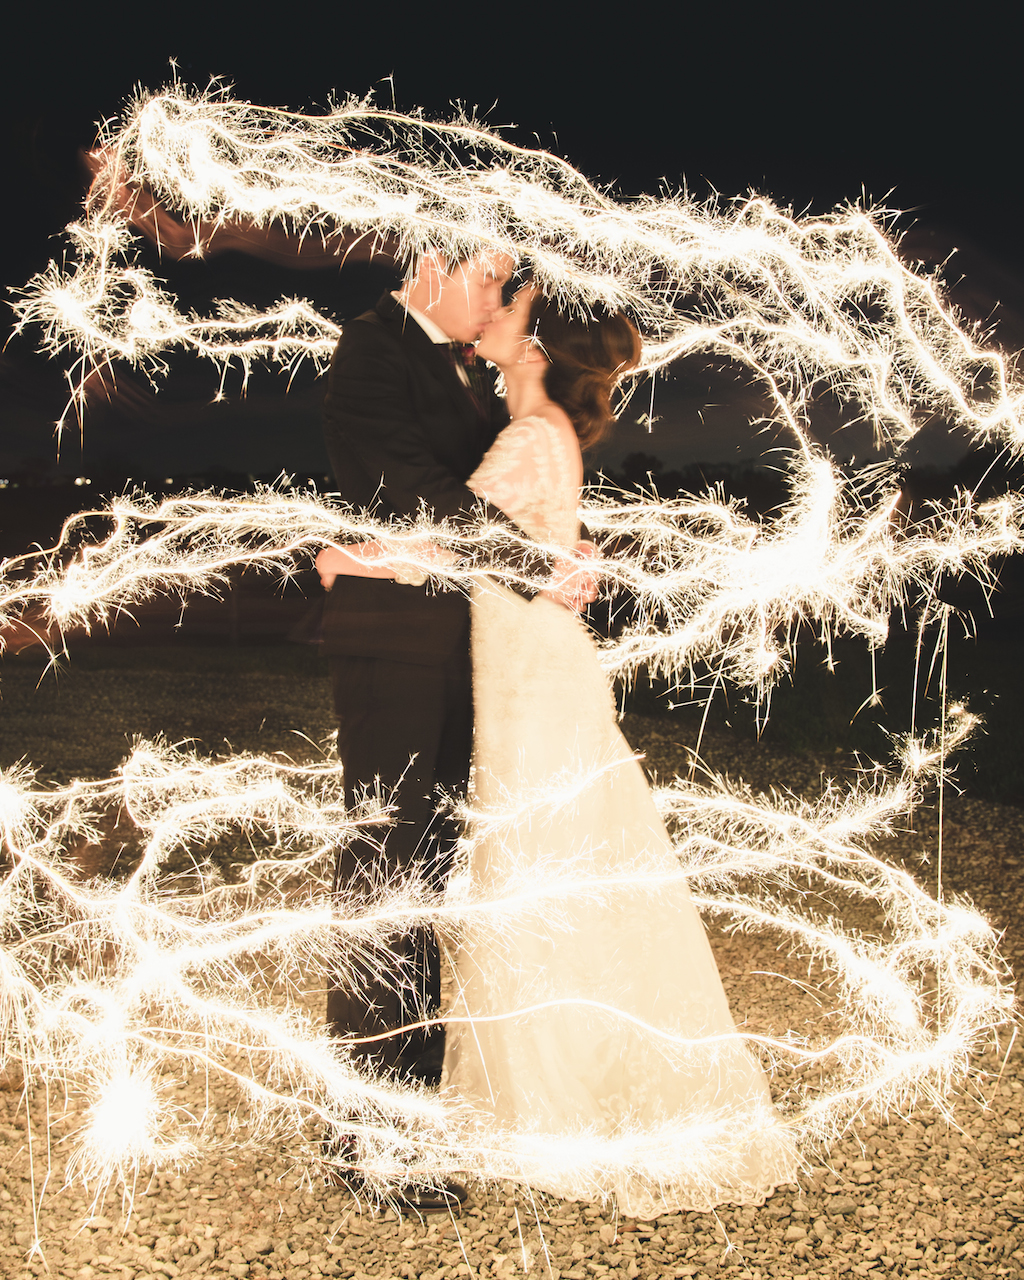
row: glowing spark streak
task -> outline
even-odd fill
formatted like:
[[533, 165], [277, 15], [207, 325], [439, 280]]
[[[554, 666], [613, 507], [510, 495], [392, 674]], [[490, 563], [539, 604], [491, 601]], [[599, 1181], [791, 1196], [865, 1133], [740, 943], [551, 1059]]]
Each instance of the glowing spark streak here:
[[[532, 911], [557, 924], [543, 899], [615, 898], [625, 886], [657, 893], [665, 877], [645, 881], [634, 868], [604, 879], [570, 871], [527, 895], [516, 872], [491, 900], [432, 903], [412, 886], [381, 887], [381, 898], [350, 916], [327, 914], [325, 901], [296, 909], [279, 890], [255, 899], [253, 877], [237, 885], [209, 885], [201, 873], [168, 898], [155, 875], [130, 877], [122, 887], [79, 886], [62, 871], [62, 847], [71, 832], [95, 825], [95, 805], [121, 802], [141, 825], [147, 848], [168, 855], [177, 812], [212, 839], [229, 826], [229, 797], [241, 828], [259, 826], [280, 849], [280, 881], [310, 857], [288, 858], [288, 847], [322, 840], [313, 807], [294, 788], [322, 788], [330, 771], [249, 759], [212, 765], [144, 743], [116, 780], [53, 792], [31, 790], [23, 777], [7, 777], [7, 840], [18, 856], [2, 890], [16, 920], [30, 882], [49, 885], [42, 919], [6, 954], [5, 1010], [4, 1039], [50, 1072], [102, 1091], [115, 1059], [135, 1073], [156, 1065], [214, 1071], [244, 1084], [253, 1141], [265, 1141], [302, 1117], [328, 1123], [356, 1114], [370, 1169], [385, 1182], [415, 1150], [414, 1166], [426, 1177], [461, 1167], [490, 1176], [524, 1176], [541, 1161], [575, 1169], [581, 1188], [589, 1187], [593, 1169], [623, 1160], [652, 1174], [667, 1140], [701, 1142], [705, 1121], [631, 1137], [627, 1145], [587, 1136], [567, 1151], [533, 1137], [482, 1132], [449, 1103], [360, 1079], [287, 1007], [276, 1013], [239, 965], [259, 952], [286, 976], [301, 946], [304, 971], [326, 973], [359, 939], [369, 939], [387, 964], [386, 940], [399, 926], [433, 920], [446, 929], [485, 914], [499, 931]], [[881, 1105], [923, 1092], [941, 1099], [964, 1051], [1009, 1012], [1008, 994], [988, 958], [994, 939], [978, 916], [934, 903], [907, 877], [837, 838], [839, 829], [867, 833], [880, 805], [874, 796], [831, 797], [833, 820], [812, 856], [817, 831], [809, 814], [789, 814], [678, 784], [669, 809], [710, 827], [707, 810], [719, 806], [722, 857], [716, 866], [704, 848], [695, 874], [722, 887], [697, 902], [738, 923], [788, 931], [808, 955], [824, 956], [846, 986], [871, 998], [841, 1003], [851, 1025], [817, 1046], [768, 1036], [754, 1038], [779, 1061], [832, 1064], [833, 1085], [824, 1098], [798, 1095], [783, 1125], [809, 1141], [827, 1141], [869, 1097]], [[877, 896], [893, 925], [890, 943], [856, 941], [795, 915], [781, 900], [795, 867], [834, 883], [831, 864], [844, 866], [843, 888]], [[219, 1139], [179, 1109], [139, 1157], [138, 1134], [101, 1143], [84, 1134], [78, 1168], [90, 1177], [127, 1176], [133, 1159], [178, 1159]], [[933, 1032], [914, 985], [922, 953], [942, 971], [945, 1018]], [[116, 949], [109, 975], [85, 976], [79, 961], [101, 937]], [[770, 839], [799, 849], [803, 858], [775, 859], [749, 832], [759, 821]], [[39, 957], [53, 951], [58, 923], [66, 958], [45, 966], [45, 985], [34, 982]], [[726, 843], [738, 828], [747, 831], [748, 857]], [[246, 787], [241, 778], [276, 777], [281, 787]], [[241, 1045], [249, 1061], [245, 1071], [225, 1061]], [[760, 878], [750, 891], [738, 887], [752, 872]], [[575, 795], [593, 776], [567, 788]]]
[[[961, 330], [931, 282], [906, 268], [872, 215], [850, 208], [825, 218], [793, 219], [763, 198], [738, 202], [726, 211], [677, 198], [618, 201], [598, 191], [570, 166], [549, 154], [515, 147], [471, 120], [440, 124], [351, 101], [321, 117], [305, 117], [175, 88], [141, 99], [106, 141], [109, 190], [142, 182], [198, 227], [277, 224], [330, 243], [344, 228], [396, 241], [404, 258], [431, 247], [456, 256], [489, 249], [529, 261], [545, 289], [569, 306], [609, 305], [633, 310], [647, 339], [642, 369], [654, 369], [690, 353], [728, 354], [762, 381], [778, 415], [803, 441], [812, 394], [826, 385], [872, 424], [880, 445], [912, 438], [925, 414], [939, 413], [979, 438], [998, 438], [1019, 449], [1024, 388], [1000, 354], [982, 348]], [[21, 325], [42, 324], [49, 349], [79, 352], [78, 377], [116, 357], [159, 375], [163, 352], [180, 345], [225, 367], [235, 361], [246, 377], [254, 359], [271, 359], [290, 367], [306, 357], [325, 368], [338, 327], [301, 302], [285, 302], [263, 315], [223, 302], [215, 319], [183, 314], [153, 276], [136, 265], [124, 216], [97, 194], [88, 220], [70, 229], [77, 261], [68, 268], [52, 266], [32, 281], [18, 307]]]
[[[1024, 547], [1024, 499], [1017, 495], [978, 505], [965, 493], [905, 531], [893, 525], [891, 514], [897, 491], [882, 481], [865, 490], [843, 479], [832, 462], [820, 457], [795, 464], [792, 499], [774, 520], [761, 524], [742, 518], [730, 505], [708, 499], [622, 501], [596, 494], [580, 510], [595, 537], [613, 546], [628, 543], [630, 554], [601, 562], [605, 593], [628, 592], [637, 601], [637, 621], [604, 648], [604, 661], [611, 675], [628, 676], [644, 665], [682, 683], [697, 662], [714, 660], [722, 674], [766, 692], [790, 661], [797, 622], [814, 619], [824, 638], [842, 632], [864, 635], [874, 646], [885, 640], [890, 613], [917, 591], [934, 596], [933, 585], [942, 573], [972, 573], [987, 581], [989, 560]], [[233, 566], [259, 564], [287, 576], [323, 546], [378, 539], [386, 546], [386, 563], [430, 574], [440, 588], [468, 590], [481, 573], [538, 587], [546, 580], [492, 563], [499, 549], [536, 551], [535, 545], [506, 528], [486, 523], [469, 530], [436, 526], [426, 519], [403, 526], [380, 522], [311, 497], [289, 498], [269, 490], [246, 500], [199, 495], [154, 503], [142, 498], [114, 500], [108, 512], [112, 528], [106, 540], [69, 557], [79, 529], [95, 512], [71, 518], [57, 546], [31, 579], [22, 575], [39, 557], [15, 557], [0, 574], [0, 621], [41, 610], [60, 628], [91, 627], [160, 592], [217, 591]], [[444, 564], [423, 554], [424, 539], [455, 554], [455, 564]]]
[[[919, 778], [941, 776], [953, 738], [970, 731], [966, 714], [944, 741], [908, 740], [895, 779], [809, 807], [680, 783], [657, 794], [699, 904], [738, 927], [779, 931], [832, 974], [844, 998], [824, 1038], [758, 1037], [779, 1064], [830, 1063], [821, 1092], [794, 1083], [782, 1113], [684, 1116], [658, 1129], [612, 1139], [507, 1133], [478, 1122], [449, 1101], [359, 1078], [299, 1013], [290, 974], [303, 971], [314, 983], [354, 960], [389, 967], [387, 940], [403, 923], [488, 921], [499, 934], [533, 910], [557, 927], [560, 901], [659, 889], [665, 880], [628, 867], [614, 879], [587, 876], [584, 862], [530, 888], [536, 867], [515, 869], [500, 894], [478, 902], [457, 879], [450, 900], [437, 904], [414, 884], [383, 885], [371, 904], [328, 903], [325, 873], [336, 846], [381, 809], [345, 815], [338, 770], [243, 758], [214, 764], [143, 743], [116, 779], [45, 792], [15, 770], [0, 785], [8, 869], [0, 886], [0, 918], [15, 940], [0, 955], [0, 1052], [101, 1099], [120, 1080], [146, 1082], [161, 1065], [219, 1073], [243, 1089], [252, 1142], [269, 1142], [304, 1118], [355, 1128], [370, 1177], [435, 1177], [457, 1170], [495, 1179], [568, 1168], [582, 1195], [600, 1194], [600, 1170], [625, 1169], [656, 1183], [686, 1167], [713, 1200], [731, 1145], [754, 1130], [827, 1144], [869, 1101], [881, 1111], [925, 1097], [943, 1105], [968, 1053], [1011, 1016], [1012, 1001], [990, 929], [967, 907], [933, 902], [910, 878], [865, 851], [914, 802]], [[797, 624], [813, 619], [824, 641], [844, 631], [881, 643], [890, 611], [949, 571], [989, 578], [991, 557], [1021, 550], [1022, 497], [978, 505], [968, 493], [907, 529], [896, 521], [897, 479], [848, 480], [809, 440], [813, 394], [827, 387], [871, 422], [881, 442], [901, 443], [936, 411], [977, 438], [1022, 443], [1023, 388], [999, 353], [982, 350], [961, 330], [931, 283], [906, 269], [871, 216], [849, 209], [825, 219], [796, 220], [758, 199], [720, 210], [671, 199], [616, 202], [555, 157], [511, 147], [470, 120], [442, 126], [352, 103], [315, 120], [175, 91], [143, 101], [109, 143], [112, 181], [145, 182], [197, 226], [248, 220], [331, 238], [350, 227], [397, 238], [401, 252], [500, 250], [529, 261], [545, 288], [568, 306], [625, 305], [645, 328], [648, 370], [685, 353], [727, 354], [753, 374], [795, 440], [790, 503], [761, 524], [712, 497], [662, 501], [592, 494], [582, 514], [599, 539], [630, 550], [604, 562], [606, 589], [637, 600], [637, 622], [604, 650], [609, 671], [628, 675], [644, 664], [683, 682], [700, 661], [764, 694], [792, 658]], [[318, 501], [264, 493], [248, 501], [204, 497], [113, 503], [109, 537], [79, 548], [73, 519], [49, 559], [9, 561], [0, 580], [0, 623], [39, 611], [59, 628], [100, 625], [158, 592], [216, 591], [233, 565], [263, 564], [286, 576], [322, 546], [379, 539], [386, 562], [429, 572], [439, 588], [467, 590], [481, 573], [527, 581], [492, 564], [496, 549], [517, 543], [507, 529], [386, 526]], [[41, 323], [49, 349], [77, 352], [73, 380], [116, 358], [158, 375], [167, 350], [184, 345], [220, 365], [327, 360], [338, 328], [298, 301], [259, 315], [225, 302], [214, 318], [184, 315], [155, 278], [137, 266], [124, 216], [99, 203], [72, 233], [78, 262], [37, 276], [19, 305], [22, 324]], [[130, 1132], [81, 1146], [86, 1177], [126, 1179], [135, 1163], [179, 1158], [220, 1141], [208, 1124], [166, 1104], [157, 1123], [143, 1082]], [[140, 865], [126, 883], [81, 885], [68, 865], [75, 840], [99, 837], [101, 813], [120, 807], [139, 830]], [[170, 855], [235, 833], [267, 852], [234, 884], [218, 884], [200, 863], [170, 895], [160, 877]], [[568, 806], [597, 775], [553, 779], [549, 792], [462, 814], [475, 836]], [[803, 886], [816, 881], [825, 892], [878, 902], [886, 938], [857, 937], [808, 910]], [[452, 566], [422, 557], [423, 538], [457, 556]]]

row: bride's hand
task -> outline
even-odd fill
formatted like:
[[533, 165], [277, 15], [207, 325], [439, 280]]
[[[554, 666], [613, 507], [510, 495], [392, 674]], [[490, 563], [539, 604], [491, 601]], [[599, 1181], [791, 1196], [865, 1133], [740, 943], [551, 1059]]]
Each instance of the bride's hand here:
[[390, 579], [395, 579], [395, 572], [385, 564], [379, 563], [387, 553], [385, 548], [379, 541], [368, 541], [345, 547], [327, 546], [318, 553], [315, 563], [324, 591], [330, 591], [337, 576], [341, 575]]
[[550, 585], [538, 594], [579, 613], [597, 598], [597, 590], [600, 573], [586, 562], [600, 559], [600, 552], [593, 542], [580, 542], [575, 545], [573, 558], [557, 559], [552, 572]]
[[[337, 575], [357, 576], [393, 580], [403, 585], [422, 586], [427, 580], [427, 568], [432, 565], [449, 565], [455, 561], [454, 554], [437, 547], [426, 538], [419, 539], [389, 546], [379, 541], [370, 541], [353, 544], [344, 548], [329, 546], [319, 552], [315, 564], [325, 591], [330, 591]], [[413, 563], [394, 568], [385, 561], [389, 555], [397, 559], [400, 548], [404, 559], [413, 558]]]
[[342, 551], [334, 547], [325, 547], [317, 555], [315, 565], [320, 578], [321, 585], [325, 591], [330, 591], [337, 576], [345, 571], [344, 558]]
[[168, 210], [145, 183], [133, 182], [117, 151], [99, 147], [80, 153], [93, 178], [86, 200], [87, 207], [107, 214], [116, 211], [156, 246], [162, 255], [177, 261], [187, 257], [201, 257], [219, 228], [218, 224], [204, 221], [190, 223]]

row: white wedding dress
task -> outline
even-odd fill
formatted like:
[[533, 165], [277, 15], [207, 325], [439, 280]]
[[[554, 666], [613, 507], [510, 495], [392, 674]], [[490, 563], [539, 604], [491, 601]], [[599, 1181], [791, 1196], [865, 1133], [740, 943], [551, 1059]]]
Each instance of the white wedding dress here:
[[[472, 608], [475, 726], [468, 874], [452, 878], [453, 903], [513, 895], [514, 914], [465, 913], [467, 922], [452, 943], [457, 995], [447, 1017], [446, 1089], [478, 1118], [481, 1142], [502, 1151], [511, 1175], [564, 1198], [617, 1199], [621, 1213], [646, 1218], [679, 1209], [706, 1210], [725, 1202], [761, 1203], [775, 1185], [795, 1179], [797, 1160], [787, 1127], [770, 1100], [766, 1078], [735, 1028], [708, 940], [642, 771], [617, 727], [613, 697], [589, 631], [571, 611], [540, 596], [530, 602], [497, 584], [476, 590]], [[531, 416], [514, 422], [503, 431], [468, 484], [540, 542], [572, 546], [579, 537], [577, 506], [583, 466], [572, 429]], [[603, 889], [592, 881], [610, 877], [619, 883]]]

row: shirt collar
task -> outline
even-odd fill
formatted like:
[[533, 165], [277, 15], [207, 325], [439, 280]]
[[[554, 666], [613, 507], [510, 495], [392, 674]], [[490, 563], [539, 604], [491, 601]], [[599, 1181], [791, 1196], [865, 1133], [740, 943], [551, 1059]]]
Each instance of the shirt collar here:
[[408, 316], [418, 324], [432, 343], [448, 345], [452, 340], [442, 331], [436, 323], [423, 313], [408, 305], [397, 291], [391, 295], [404, 309]]

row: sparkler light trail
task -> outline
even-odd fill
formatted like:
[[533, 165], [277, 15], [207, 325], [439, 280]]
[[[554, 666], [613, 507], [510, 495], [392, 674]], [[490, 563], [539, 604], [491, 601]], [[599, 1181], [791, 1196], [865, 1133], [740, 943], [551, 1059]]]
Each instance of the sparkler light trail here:
[[[1010, 1016], [1012, 1003], [989, 927], [966, 905], [936, 903], [907, 875], [866, 852], [864, 836], [906, 811], [913, 772], [875, 790], [828, 797], [816, 806], [758, 802], [719, 785], [676, 782], [658, 800], [677, 833], [680, 867], [700, 906], [743, 928], [782, 929], [789, 944], [816, 959], [839, 989], [824, 1033], [753, 1037], [770, 1059], [796, 1073], [778, 1112], [683, 1116], [654, 1131], [626, 1131], [616, 1140], [583, 1132], [567, 1147], [552, 1135], [502, 1132], [448, 1099], [364, 1079], [339, 1059], [330, 1042], [296, 1011], [296, 975], [321, 979], [344, 958], [388, 962], [386, 938], [401, 926], [433, 920], [446, 932], [484, 916], [496, 930], [534, 916], [557, 928], [559, 906], [581, 897], [610, 901], [627, 885], [645, 887], [636, 867], [604, 879], [564, 864], [538, 884], [535, 867], [512, 868], [506, 883], [482, 901], [462, 877], [446, 902], [431, 901], [416, 884], [386, 885], [369, 905], [332, 911], [329, 882], [335, 844], [380, 815], [370, 801], [363, 812], [345, 814], [337, 765], [306, 767], [244, 755], [213, 763], [165, 745], [141, 742], [115, 778], [51, 789], [37, 787], [27, 770], [8, 772], [0, 792], [8, 870], [4, 878], [0, 1046], [35, 1076], [95, 1099], [79, 1135], [73, 1167], [88, 1181], [131, 1177], [139, 1164], [181, 1165], [216, 1146], [265, 1143], [303, 1132], [313, 1146], [321, 1125], [355, 1117], [368, 1171], [384, 1185], [397, 1175], [435, 1178], [459, 1169], [486, 1178], [535, 1178], [554, 1169], [592, 1197], [608, 1168], [625, 1169], [656, 1186], [671, 1152], [683, 1151], [711, 1202], [739, 1138], [754, 1123], [777, 1143], [827, 1144], [858, 1113], [944, 1101], [967, 1053]], [[76, 839], [96, 833], [105, 812], [120, 808], [139, 836], [132, 871], [119, 881], [82, 881], [70, 855]], [[201, 1071], [224, 1074], [237, 1086], [242, 1100], [229, 1134], [169, 1099], [172, 1082]], [[878, 902], [886, 921], [877, 938], [850, 936], [836, 920], [817, 916], [792, 892], [797, 881], [834, 901], [837, 890]], [[227, 835], [264, 853], [236, 882], [225, 882], [203, 861], [202, 849]], [[167, 861], [177, 849], [188, 849], [192, 870], [167, 875]], [[800, 1079], [812, 1067], [827, 1084]]]
[[[613, 881], [567, 866], [515, 869], [495, 897], [482, 902], [457, 878], [445, 903], [429, 900], [415, 884], [384, 885], [371, 905], [331, 910], [329, 878], [334, 852], [361, 816], [344, 813], [337, 766], [306, 768], [240, 756], [213, 764], [157, 746], [141, 745], [117, 778], [50, 792], [12, 774], [5, 792], [6, 847], [11, 863], [1, 899], [5, 932], [3, 1046], [33, 1073], [96, 1098], [73, 1168], [90, 1179], [129, 1178], [136, 1162], [179, 1163], [226, 1139], [162, 1099], [155, 1081], [205, 1070], [229, 1075], [241, 1092], [240, 1120], [229, 1140], [259, 1143], [356, 1115], [363, 1163], [382, 1188], [408, 1168], [424, 1179], [462, 1170], [484, 1177], [558, 1182], [594, 1197], [611, 1170], [651, 1186], [670, 1179], [666, 1154], [682, 1152], [709, 1205], [728, 1180], [738, 1136], [756, 1129], [767, 1141], [823, 1147], [868, 1108], [904, 1107], [947, 1098], [969, 1052], [1011, 1015], [1012, 999], [987, 924], [965, 904], [936, 903], [908, 877], [867, 852], [871, 838], [892, 830], [974, 720], [963, 711], [951, 716], [944, 741], [908, 743], [899, 772], [848, 796], [828, 795], [814, 808], [679, 781], [658, 795], [699, 908], [732, 926], [780, 935], [838, 1000], [821, 1028], [758, 1042], [777, 1070], [793, 1077], [779, 1113], [696, 1116], [613, 1140], [583, 1133], [568, 1147], [543, 1136], [492, 1131], [455, 1105], [358, 1077], [298, 1013], [292, 974], [323, 982], [340, 955], [391, 968], [386, 939], [398, 927], [430, 920], [449, 932], [482, 915], [499, 931], [536, 914], [555, 927], [564, 903], [612, 896], [651, 873], [628, 866]], [[772, 526], [759, 530], [712, 498], [662, 504], [595, 499], [583, 509], [592, 530], [641, 548], [635, 556], [605, 562], [611, 589], [629, 587], [647, 619], [605, 649], [609, 668], [625, 673], [654, 660], [684, 680], [687, 664], [717, 653], [721, 669], [764, 679], [792, 654], [794, 617], [814, 617], [826, 633], [853, 629], [873, 638], [895, 603], [951, 564], [983, 573], [988, 556], [1021, 546], [1021, 512], [1012, 500], [978, 507], [966, 499], [906, 530], [890, 519], [892, 493], [883, 489], [873, 509], [826, 466], [798, 471], [803, 486]], [[267, 492], [247, 500], [198, 495], [163, 501], [118, 499], [108, 508], [109, 536], [79, 545], [88, 515], [72, 518], [53, 553], [10, 561], [0, 582], [0, 618], [31, 610], [58, 629], [104, 622], [157, 591], [214, 590], [232, 565], [259, 563], [286, 574], [324, 544], [380, 539], [387, 557], [466, 589], [510, 531], [387, 526], [318, 499]], [[138, 865], [123, 885], [76, 883], [68, 850], [113, 807], [127, 813], [139, 831]], [[554, 778], [543, 794], [509, 797], [509, 812], [462, 813], [476, 839], [571, 804], [594, 778]], [[203, 862], [203, 850], [219, 837], [241, 839], [260, 854], [237, 884], [220, 883]], [[874, 938], [845, 930], [837, 900], [872, 900], [884, 917]], [[112, 1089], [136, 1099], [132, 1118], [107, 1126]], [[185, 848], [195, 865], [187, 880], [166, 874], [172, 851]], [[421, 553], [427, 537], [463, 558], [451, 564]]]
[[646, 340], [640, 372], [697, 352], [729, 356], [766, 389], [777, 420], [805, 440], [813, 398], [828, 389], [870, 422], [880, 447], [904, 443], [934, 413], [977, 436], [1022, 446], [1022, 384], [998, 353], [982, 347], [958, 325], [931, 281], [907, 269], [876, 218], [853, 208], [822, 218], [795, 219], [763, 198], [721, 208], [669, 197], [618, 201], [598, 190], [566, 162], [548, 153], [513, 146], [470, 118], [443, 125], [351, 100], [321, 116], [304, 116], [231, 101], [222, 93], [195, 94], [178, 86], [140, 99], [121, 126], [103, 132], [106, 166], [85, 219], [69, 228], [71, 258], [32, 279], [16, 307], [21, 325], [41, 324], [48, 350], [77, 352], [71, 380], [77, 396], [90, 370], [121, 359], [156, 376], [164, 370], [164, 353], [178, 346], [192, 349], [226, 370], [234, 362], [245, 377], [256, 360], [292, 367], [305, 358], [324, 369], [338, 337], [338, 326], [305, 303], [286, 300], [263, 314], [226, 300], [210, 318], [183, 312], [157, 279], [137, 263], [119, 193], [142, 184], [196, 227], [196, 254], [219, 227], [272, 225], [341, 245], [344, 232], [394, 246], [403, 260], [431, 247], [456, 258], [489, 249], [529, 263], [539, 284], [562, 305], [585, 308], [600, 304], [631, 312]]
[[[656, 894], [665, 881], [631, 865], [609, 880], [561, 861], [546, 879], [520, 866], [485, 900], [459, 875], [441, 902], [413, 881], [381, 885], [372, 902], [331, 902], [328, 872], [338, 845], [380, 814], [381, 796], [346, 814], [338, 768], [240, 756], [214, 762], [162, 744], [141, 744], [114, 778], [45, 789], [24, 768], [5, 774], [0, 795], [6, 865], [0, 885], [0, 1059], [17, 1058], [50, 1088], [82, 1090], [90, 1102], [74, 1165], [87, 1181], [125, 1180], [144, 1164], [181, 1164], [222, 1143], [270, 1144], [301, 1133], [310, 1159], [326, 1124], [355, 1131], [370, 1188], [452, 1175], [564, 1184], [594, 1198], [621, 1172], [652, 1188], [685, 1174], [710, 1206], [729, 1181], [738, 1144], [757, 1131], [766, 1143], [820, 1149], [864, 1113], [948, 1103], [968, 1056], [1012, 1017], [1012, 994], [990, 927], [966, 903], [935, 901], [908, 876], [872, 854], [871, 842], [896, 827], [973, 721], [951, 709], [941, 738], [910, 740], [892, 771], [812, 805], [679, 779], [657, 795], [698, 906], [729, 926], [772, 934], [804, 961], [824, 1008], [803, 1032], [753, 1038], [778, 1080], [778, 1108], [681, 1115], [663, 1126], [610, 1137], [507, 1132], [451, 1100], [359, 1075], [301, 1012], [298, 974], [315, 988], [333, 968], [395, 967], [385, 941], [400, 927], [431, 921], [454, 937], [467, 921], [508, 929], [533, 916], [555, 926], [566, 901], [612, 899], [623, 883]], [[902, 265], [877, 219], [855, 209], [801, 221], [758, 199], [720, 210], [679, 199], [612, 200], [557, 157], [513, 147], [470, 119], [445, 126], [351, 102], [322, 117], [299, 117], [176, 89], [142, 100], [106, 142], [107, 182], [72, 235], [73, 261], [35, 278], [18, 304], [21, 325], [42, 324], [50, 351], [75, 350], [74, 385], [107, 362], [124, 359], [158, 377], [167, 351], [184, 345], [245, 376], [255, 360], [326, 363], [338, 328], [301, 301], [259, 315], [225, 302], [213, 318], [190, 315], [134, 258], [132, 232], [115, 188], [143, 184], [195, 225], [197, 252], [219, 225], [274, 225], [339, 244], [343, 229], [395, 242], [405, 258], [429, 246], [451, 255], [494, 249], [529, 263], [544, 288], [567, 306], [624, 306], [645, 330], [645, 370], [695, 351], [731, 356], [766, 386], [777, 418], [793, 430], [790, 502], [760, 522], [713, 495], [672, 500], [589, 493], [580, 514], [609, 554], [601, 565], [605, 593], [635, 600], [634, 623], [602, 649], [609, 673], [628, 678], [644, 665], [684, 685], [700, 664], [765, 696], [794, 659], [799, 625], [882, 644], [892, 609], [933, 599], [939, 575], [970, 573], [989, 583], [993, 558], [1023, 549], [1024, 501], [1019, 494], [981, 504], [965, 493], [906, 524], [892, 468], [851, 479], [813, 441], [814, 396], [828, 389], [853, 406], [888, 447], [908, 440], [932, 414], [1016, 450], [1024, 440], [1022, 387], [1008, 362], [961, 329], [931, 282]], [[56, 633], [108, 623], [157, 592], [216, 591], [233, 565], [260, 565], [286, 577], [326, 546], [378, 540], [387, 563], [425, 572], [439, 589], [468, 590], [482, 573], [527, 582], [499, 553], [517, 541], [508, 526], [385, 525], [333, 503], [267, 490], [253, 497], [122, 498], [105, 509], [108, 533], [97, 540], [90, 516], [73, 517], [51, 552], [7, 561], [0, 574], [0, 626], [25, 619]], [[134, 859], [124, 879], [81, 880], [72, 853], [119, 811], [136, 830]], [[541, 795], [509, 796], [507, 811], [463, 809], [468, 840], [574, 801], [594, 778], [561, 776]], [[239, 1111], [228, 1134], [173, 1100], [172, 1081], [200, 1072], [218, 1073], [238, 1088]], [[217, 876], [205, 852], [226, 840], [246, 852], [237, 882]], [[842, 903], [872, 903], [881, 918], [869, 933], [842, 926]], [[666, 1054], [691, 1050], [649, 1027]]]
[[[627, 591], [636, 603], [634, 623], [603, 647], [609, 675], [629, 679], [643, 666], [683, 684], [699, 662], [714, 664], [720, 674], [765, 693], [794, 660], [796, 628], [812, 620], [823, 637], [855, 633], [875, 646], [884, 642], [891, 612], [919, 596], [932, 599], [940, 574], [972, 575], [989, 582], [992, 560], [1024, 549], [1024, 499], [1015, 494], [979, 504], [966, 492], [905, 527], [894, 515], [900, 492], [895, 474], [874, 472], [866, 482], [846, 478], [826, 454], [793, 459], [791, 500], [771, 520], [757, 521], [712, 496], [660, 501], [598, 491], [584, 499], [580, 515], [596, 538], [617, 550], [600, 563], [603, 589], [610, 598]], [[106, 509], [73, 515], [50, 554], [11, 558], [0, 575], [0, 623], [32, 615], [62, 631], [106, 622], [157, 592], [215, 591], [233, 566], [260, 565], [286, 576], [312, 559], [320, 548], [375, 540], [383, 543], [382, 561], [432, 577], [439, 588], [468, 590], [482, 574], [540, 588], [546, 580], [515, 567], [509, 552], [535, 550], [536, 545], [506, 525], [483, 521], [473, 530], [421, 521], [388, 525], [315, 496], [292, 496], [271, 489], [245, 499], [198, 494], [155, 502], [143, 496], [114, 499]], [[75, 549], [98, 514], [110, 520], [109, 536]], [[424, 553], [425, 543], [448, 555]]]

